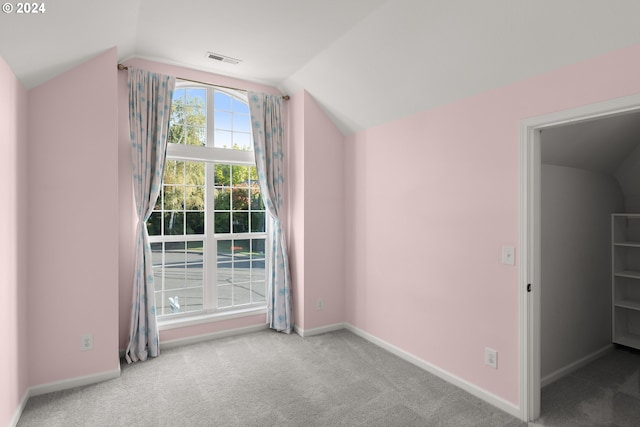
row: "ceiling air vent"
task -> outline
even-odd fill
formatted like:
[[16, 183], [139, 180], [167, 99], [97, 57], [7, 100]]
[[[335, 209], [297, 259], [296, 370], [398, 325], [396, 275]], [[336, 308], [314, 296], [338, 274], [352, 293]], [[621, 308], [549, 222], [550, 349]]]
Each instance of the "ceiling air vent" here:
[[223, 55], [211, 52], [207, 52], [207, 57], [212, 60], [223, 62], [231, 64], [237, 64], [241, 62], [241, 60]]

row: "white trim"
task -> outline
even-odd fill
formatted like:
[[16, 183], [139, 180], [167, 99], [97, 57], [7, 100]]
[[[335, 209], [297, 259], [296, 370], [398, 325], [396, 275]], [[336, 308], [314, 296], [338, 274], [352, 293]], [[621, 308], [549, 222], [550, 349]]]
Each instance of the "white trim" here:
[[10, 427], [16, 427], [20, 419], [27, 402], [30, 396], [29, 389], [27, 389], [24, 394], [22, 399], [18, 407], [15, 412], [13, 417], [10, 421], [8, 425]]
[[260, 306], [255, 308], [245, 309], [240, 309], [197, 315], [186, 315], [174, 318], [158, 319], [158, 327], [159, 331], [169, 330], [173, 329], [214, 322], [246, 317], [261, 315], [266, 315], [267, 311], [266, 306]]
[[[540, 359], [539, 355], [540, 339], [540, 304], [539, 279], [540, 272], [539, 255], [540, 243], [539, 223], [540, 167], [540, 132], [536, 129], [521, 122], [520, 131], [519, 156], [519, 241], [520, 261], [518, 289], [519, 298], [520, 388], [520, 419], [526, 421], [537, 419], [540, 413]], [[531, 283], [532, 293], [526, 290]]]
[[255, 155], [253, 151], [247, 151], [204, 146], [198, 146], [168, 143], [166, 153], [167, 158], [179, 160], [192, 161], [203, 161], [219, 163], [226, 163], [236, 165], [255, 166]]
[[585, 366], [614, 349], [614, 344], [609, 344], [592, 353], [573, 362], [566, 366], [555, 371], [541, 379], [541, 387], [544, 387], [573, 372]]
[[48, 393], [94, 384], [118, 378], [119, 379], [121, 372], [119, 363], [117, 369], [102, 372], [53, 382], [31, 387], [28, 390], [29, 397], [36, 396]]
[[[521, 255], [519, 277], [520, 387], [520, 418], [525, 421], [531, 421], [539, 416], [540, 408], [540, 285], [539, 281], [540, 269], [540, 151], [539, 141], [541, 129], [568, 123], [593, 120], [607, 116], [621, 114], [640, 109], [640, 93], [575, 108], [520, 120], [519, 153], [519, 250]], [[526, 292], [526, 287], [529, 282], [532, 286], [532, 293]]]
[[463, 379], [429, 363], [420, 358], [405, 351], [354, 326], [348, 323], [344, 325], [346, 329], [401, 358], [454, 385], [462, 389], [496, 407], [516, 417], [520, 416], [520, 408], [512, 403], [505, 400]]
[[187, 345], [194, 344], [216, 339], [256, 332], [268, 329], [268, 324], [264, 324], [256, 325], [232, 329], [214, 332], [212, 333], [171, 340], [160, 343], [160, 349], [163, 350]]
[[294, 330], [299, 336], [304, 337], [308, 337], [322, 334], [348, 328], [346, 323], [338, 323], [310, 329], [304, 329], [300, 328], [296, 325], [294, 325]]

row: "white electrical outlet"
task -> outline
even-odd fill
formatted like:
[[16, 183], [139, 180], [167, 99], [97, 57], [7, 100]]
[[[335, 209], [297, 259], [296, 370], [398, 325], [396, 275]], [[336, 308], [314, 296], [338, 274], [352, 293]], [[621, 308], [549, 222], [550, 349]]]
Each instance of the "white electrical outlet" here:
[[319, 311], [323, 310], [324, 306], [324, 300], [322, 298], [318, 298], [317, 301], [317, 310]]
[[503, 246], [502, 249], [502, 264], [507, 265], [515, 265], [515, 248], [511, 246]]
[[498, 355], [497, 351], [489, 348], [485, 348], [485, 364], [495, 369], [497, 369], [497, 359]]
[[81, 336], [81, 351], [85, 351], [92, 350], [93, 348], [93, 335], [91, 334], [85, 334]]

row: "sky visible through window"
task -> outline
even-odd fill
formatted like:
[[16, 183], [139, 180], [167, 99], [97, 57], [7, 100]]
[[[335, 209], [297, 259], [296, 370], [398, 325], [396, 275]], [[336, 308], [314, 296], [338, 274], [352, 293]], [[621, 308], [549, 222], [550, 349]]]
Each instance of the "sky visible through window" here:
[[[252, 150], [252, 142], [249, 107], [246, 103], [223, 91], [214, 90], [213, 137], [213, 147], [242, 150]], [[185, 109], [183, 118], [186, 126], [191, 127], [200, 135], [199, 139], [204, 146], [206, 140], [205, 136], [207, 132], [205, 120], [198, 120], [207, 116], [207, 90], [203, 87], [179, 87], [174, 91], [173, 104], [183, 104]]]

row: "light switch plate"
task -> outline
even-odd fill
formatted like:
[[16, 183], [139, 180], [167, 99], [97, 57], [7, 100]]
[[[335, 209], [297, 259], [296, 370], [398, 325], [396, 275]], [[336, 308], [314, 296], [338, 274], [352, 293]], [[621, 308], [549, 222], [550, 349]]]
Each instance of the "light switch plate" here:
[[515, 248], [511, 246], [503, 246], [502, 249], [502, 264], [509, 265], [515, 265]]

